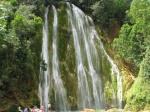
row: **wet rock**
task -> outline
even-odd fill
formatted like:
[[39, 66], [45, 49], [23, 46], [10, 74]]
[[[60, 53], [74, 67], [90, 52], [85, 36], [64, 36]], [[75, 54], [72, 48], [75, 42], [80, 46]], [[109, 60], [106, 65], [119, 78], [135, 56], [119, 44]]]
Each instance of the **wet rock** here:
[[95, 112], [95, 110], [91, 109], [84, 109], [80, 112]]
[[121, 111], [115, 108], [111, 109], [109, 109], [106, 111], [104, 112], [121, 112]]

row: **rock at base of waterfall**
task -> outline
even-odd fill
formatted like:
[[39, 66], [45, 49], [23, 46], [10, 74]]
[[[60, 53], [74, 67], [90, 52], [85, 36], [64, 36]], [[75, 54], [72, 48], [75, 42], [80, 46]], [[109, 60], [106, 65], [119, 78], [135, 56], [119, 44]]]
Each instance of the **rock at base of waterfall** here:
[[84, 109], [80, 112], [95, 112], [95, 110], [91, 109]]
[[104, 112], [123, 112], [115, 108], [111, 108], [113, 109], [109, 109], [106, 111]]

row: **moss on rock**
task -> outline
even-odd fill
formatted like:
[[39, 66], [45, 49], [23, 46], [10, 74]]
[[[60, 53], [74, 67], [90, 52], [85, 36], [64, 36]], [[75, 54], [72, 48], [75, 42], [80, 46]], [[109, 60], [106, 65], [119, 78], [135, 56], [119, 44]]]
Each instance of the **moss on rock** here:
[[150, 90], [149, 86], [150, 84], [149, 80], [145, 80], [144, 77], [142, 77], [143, 70], [142, 65], [140, 69], [139, 75], [135, 81], [132, 87], [131, 88], [130, 92], [127, 98], [127, 103], [125, 107], [126, 110], [138, 111], [141, 110], [150, 110]]

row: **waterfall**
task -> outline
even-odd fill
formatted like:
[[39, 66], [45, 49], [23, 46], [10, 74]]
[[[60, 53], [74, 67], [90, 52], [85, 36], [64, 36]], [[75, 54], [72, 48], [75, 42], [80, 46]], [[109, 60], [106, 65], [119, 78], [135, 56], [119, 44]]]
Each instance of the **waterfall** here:
[[52, 58], [52, 74], [54, 81], [54, 85], [55, 99], [56, 105], [59, 110], [63, 110], [64, 111], [69, 110], [69, 108], [67, 100], [66, 91], [63, 85], [63, 84], [62, 80], [60, 76], [59, 63], [57, 51], [57, 35], [58, 21], [56, 8], [53, 5], [52, 7], [54, 14], [53, 30], [53, 38], [52, 49], [53, 53]]
[[121, 109], [122, 109], [122, 82], [121, 78], [122, 80], [118, 67], [117, 66], [110, 57], [107, 53], [102, 43], [100, 38], [99, 37], [94, 26], [93, 20], [90, 18], [89, 20], [93, 27], [92, 27], [91, 31], [93, 35], [99, 43], [101, 50], [103, 53], [107, 58], [111, 66], [111, 70], [112, 72], [111, 73], [112, 77], [112, 81], [114, 81], [115, 73], [117, 76], [116, 75], [117, 78], [117, 96], [118, 108]]
[[[74, 43], [76, 57], [76, 61], [78, 80], [78, 93], [80, 100], [78, 101], [83, 103], [81, 105], [79, 102], [79, 107], [84, 107], [85, 105], [91, 107], [91, 106], [96, 108], [103, 108], [107, 105], [105, 105], [105, 100], [102, 87], [99, 69], [100, 69], [99, 64], [100, 61], [98, 57], [98, 52], [96, 48], [95, 43], [98, 42], [101, 49], [101, 51], [105, 57], [106, 57], [109, 62], [111, 67], [112, 83], [113, 83], [114, 76], [115, 77], [117, 77], [117, 99], [114, 92], [113, 91], [112, 96], [116, 98], [117, 104], [118, 108], [122, 108], [122, 85], [121, 76], [118, 68], [116, 65], [107, 53], [95, 29], [92, 19], [84, 14], [79, 8], [74, 5], [69, 5], [71, 4], [67, 3], [67, 11], [69, 23], [70, 27], [71, 26]], [[89, 70], [87, 74], [85, 71], [85, 66], [83, 61], [83, 57], [87, 59], [88, 69]], [[90, 76], [91, 78], [92, 92], [92, 95], [88, 88], [90, 87], [90, 83], [86, 80], [89, 79], [86, 77]], [[86, 53], [81, 53], [84, 52]], [[87, 84], [86, 86], [84, 85]], [[113, 89], [113, 84], [112, 87]], [[92, 98], [92, 102], [91, 100]]]
[[[68, 101], [68, 97], [72, 98], [72, 96], [78, 98], [74, 100], [79, 109], [87, 108], [100, 109], [104, 109], [107, 103], [105, 98], [104, 83], [102, 77], [103, 74], [101, 68], [102, 63], [100, 59], [102, 57], [106, 57], [106, 61], [108, 61], [111, 68], [112, 91], [112, 95], [115, 105], [117, 102], [118, 108], [122, 108], [122, 87], [121, 76], [118, 68], [116, 65], [107, 53], [102, 43], [100, 38], [97, 33], [92, 19], [89, 16], [85, 15], [83, 11], [74, 5], [67, 3], [68, 28], [71, 29], [72, 35], [71, 34], [73, 46], [74, 47], [76, 67], [73, 72], [77, 78], [77, 91], [76, 95], [67, 94], [66, 90], [63, 84], [63, 80], [61, 76], [60, 65], [58, 54], [58, 43], [59, 39], [58, 34], [58, 16], [56, 8], [52, 5], [53, 14], [52, 41], [52, 47], [49, 47], [48, 38], [48, 20], [47, 20], [49, 5], [46, 9], [44, 17], [43, 32], [42, 48], [41, 57], [42, 60], [40, 65], [39, 86], [39, 91], [40, 105], [45, 105], [45, 112], [49, 111], [48, 110], [47, 106], [50, 101], [49, 95], [51, 95], [53, 99], [53, 104], [55, 105], [55, 109], [62, 111], [67, 111], [70, 109]], [[113, 83], [115, 82], [115, 77], [117, 81], [117, 94], [115, 91]], [[50, 55], [49, 48], [51, 51], [51, 57]]]
[[[78, 97], [80, 98], [82, 98], [78, 101], [83, 103], [79, 103], [79, 107], [85, 108], [86, 107], [95, 108], [97, 109], [104, 108], [105, 105], [104, 98], [102, 90], [102, 86], [101, 81], [99, 70], [99, 64], [96, 62], [100, 62], [99, 58], [98, 57], [97, 49], [96, 48], [92, 37], [93, 35], [91, 31], [91, 27], [89, 21], [89, 17], [84, 14], [79, 8], [74, 5], [70, 6], [70, 5], [71, 4], [67, 3], [68, 8], [67, 13], [68, 13], [68, 17], [72, 30], [73, 37], [75, 50], [77, 65], [76, 63], [77, 68], [78, 84]], [[83, 58], [87, 58], [87, 62], [89, 71], [90, 72], [86, 74], [84, 67]], [[89, 75], [91, 80], [91, 84], [88, 83], [87, 79], [87, 75]], [[90, 95], [89, 86], [87, 85], [92, 85], [92, 92]], [[81, 51], [84, 51], [85, 49], [85, 53], [86, 57], [83, 55]], [[72, 11], [71, 9], [72, 6]], [[95, 60], [97, 61], [94, 61]], [[98, 64], [95, 64], [96, 63]]]
[[68, 9], [67, 14], [68, 12], [69, 23], [71, 24], [71, 28], [72, 30], [74, 43], [76, 58], [77, 73], [78, 81], [78, 98], [81, 98], [79, 99], [78, 100], [78, 106], [79, 108], [83, 108], [87, 106], [88, 106], [92, 105], [90, 103], [91, 98], [90, 100], [89, 88], [87, 80], [87, 78], [83, 63], [81, 52], [81, 47], [79, 43], [79, 37], [78, 32], [75, 27], [73, 19], [73, 15], [72, 15], [70, 6], [71, 5], [67, 4], [69, 8]]
[[39, 87], [39, 91], [40, 103], [41, 107], [43, 104], [45, 108], [45, 110], [47, 112], [47, 106], [49, 102], [49, 96], [48, 96], [50, 85], [50, 75], [49, 58], [48, 43], [48, 22], [47, 18], [49, 6], [46, 9], [44, 17], [43, 32], [42, 48], [41, 56], [42, 60], [40, 66], [40, 71], [39, 80], [40, 80]]

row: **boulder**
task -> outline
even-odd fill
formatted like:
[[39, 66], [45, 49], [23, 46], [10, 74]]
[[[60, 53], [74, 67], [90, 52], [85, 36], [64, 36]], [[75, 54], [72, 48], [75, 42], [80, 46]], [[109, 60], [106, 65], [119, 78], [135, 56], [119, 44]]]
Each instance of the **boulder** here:
[[109, 109], [106, 111], [104, 112], [121, 112], [121, 111], [115, 108], [111, 109]]
[[80, 112], [95, 112], [95, 110], [93, 109], [84, 109]]

